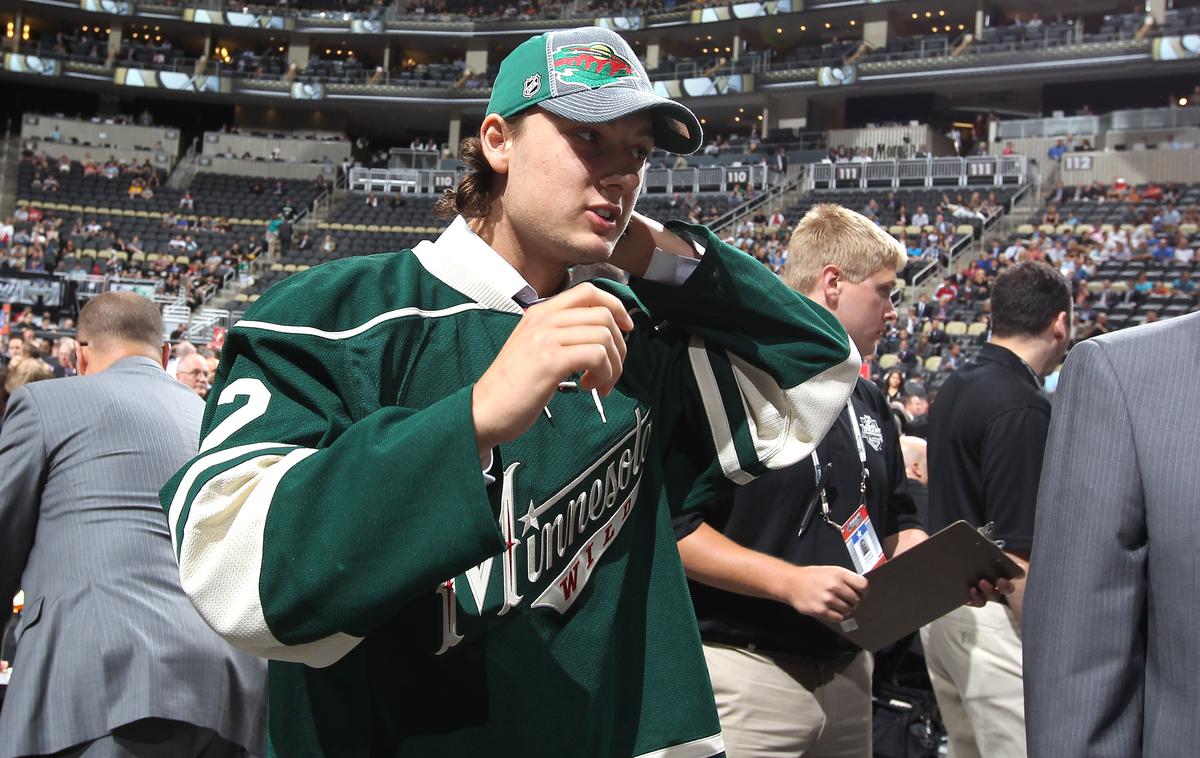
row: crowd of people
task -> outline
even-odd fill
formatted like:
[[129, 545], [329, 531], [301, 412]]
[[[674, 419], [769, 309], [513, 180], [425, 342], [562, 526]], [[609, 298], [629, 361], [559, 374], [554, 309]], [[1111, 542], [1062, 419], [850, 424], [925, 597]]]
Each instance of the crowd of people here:
[[[1004, 210], [1004, 203], [996, 192], [943, 192], [927, 209], [911, 192], [880, 191], [868, 194], [864, 206], [855, 209], [894, 235], [906, 249], [908, 260], [905, 275], [906, 279], [929, 266], [948, 262], [947, 254], [960, 240], [959, 225], [975, 222], [979, 226], [990, 223]], [[784, 209], [763, 207], [744, 217], [733, 226], [727, 240], [753, 255], [777, 273], [781, 272], [786, 261], [786, 244], [792, 226], [809, 206], [804, 204]], [[830, 199], [837, 200], [839, 196], [831, 195]]]
[[[46, 210], [34, 207], [17, 207], [13, 216], [0, 222], [0, 273], [16, 272], [58, 275], [80, 282], [90, 277], [127, 278], [153, 282], [159, 294], [179, 296], [193, 309], [207, 302], [233, 277], [246, 271], [250, 263], [267, 250], [263, 231], [244, 232], [221, 219], [205, 218], [195, 222], [168, 214], [162, 219], [163, 230], [170, 235], [166, 252], [159, 254], [147, 251], [139, 235], [120, 232], [111, 218]], [[203, 248], [197, 241], [195, 233], [202, 230], [208, 238], [225, 237], [222, 244]]]
[[[155, 168], [147, 157], [140, 162], [111, 156], [106, 160], [94, 159], [89, 155], [78, 162], [83, 177], [99, 176], [109, 180], [129, 179], [131, 184], [136, 183], [139, 190], [128, 192], [131, 198], [141, 196], [145, 199], [152, 199], [153, 188], [158, 187], [165, 177], [161, 169]], [[38, 153], [29, 152], [22, 156], [21, 163], [32, 167], [31, 190], [58, 193], [61, 183], [60, 177], [72, 174], [75, 161], [64, 155], [56, 159], [46, 152]], [[141, 195], [147, 189], [151, 190], [151, 195]]]

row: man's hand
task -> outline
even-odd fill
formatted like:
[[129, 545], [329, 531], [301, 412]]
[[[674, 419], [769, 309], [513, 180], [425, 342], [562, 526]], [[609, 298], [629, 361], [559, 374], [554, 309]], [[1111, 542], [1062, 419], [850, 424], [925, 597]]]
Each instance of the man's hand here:
[[800, 613], [835, 623], [840, 622], [858, 605], [868, 588], [868, 580], [852, 571], [836, 566], [797, 566], [792, 569], [787, 580], [786, 598], [788, 603]]
[[623, 331], [632, 331], [632, 319], [617, 298], [585, 282], [527, 310], [491, 365], [475, 385], [472, 395], [472, 413], [481, 462], [486, 461], [490, 450], [498, 444], [516, 439], [530, 427], [554, 394], [559, 383], [581, 370], [580, 389], [607, 395], [620, 377], [626, 352]]
[[983, 607], [988, 601], [999, 602], [1012, 594], [1015, 588], [1012, 580], [1001, 578], [994, 583], [987, 580], [982, 580], [976, 585], [968, 589], [969, 598], [966, 604], [975, 607]]

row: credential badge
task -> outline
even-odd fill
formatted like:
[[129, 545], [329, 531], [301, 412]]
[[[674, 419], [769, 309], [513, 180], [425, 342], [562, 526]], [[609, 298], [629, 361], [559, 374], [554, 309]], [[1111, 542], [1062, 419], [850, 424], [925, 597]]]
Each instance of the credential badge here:
[[522, 92], [523, 97], [527, 99], [532, 97], [540, 91], [541, 85], [541, 77], [539, 73], [534, 73], [524, 81]]
[[859, 419], [862, 436], [867, 443], [877, 452], [882, 451], [883, 439], [881, 428], [873, 417], [867, 414], [862, 414]]

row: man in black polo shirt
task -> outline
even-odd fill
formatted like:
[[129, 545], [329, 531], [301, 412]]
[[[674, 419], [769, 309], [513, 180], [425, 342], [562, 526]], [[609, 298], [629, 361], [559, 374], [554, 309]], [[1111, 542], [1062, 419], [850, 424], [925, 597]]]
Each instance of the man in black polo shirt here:
[[[1069, 344], [1072, 300], [1068, 284], [1056, 270], [1038, 261], [1015, 264], [998, 277], [992, 295], [992, 338], [974, 361], [950, 376], [941, 388], [931, 414], [928, 445], [930, 529], [934, 532], [962, 518], [976, 527], [993, 524], [992, 537], [1003, 542], [1006, 553], [1021, 565], [1027, 565], [1033, 538], [1034, 513], [1051, 409], [1040, 380], [1062, 361]], [[1026, 755], [1022, 685], [1021, 610], [1024, 580], [1017, 581], [1007, 604], [990, 603], [981, 608], [961, 607], [921, 630], [930, 675], [955, 758], [1022, 758]]]
[[[688, 574], [728, 753], [733, 757], [788, 756], [867, 758], [871, 755], [871, 656], [816, 620], [841, 621], [868, 589], [863, 573], [895, 553], [925, 538], [907, 490], [904, 464], [889, 404], [874, 383], [860, 379], [845, 410], [813, 455], [783, 470], [764, 473], [728, 498], [675, 520], [680, 552]], [[889, 297], [906, 256], [901, 245], [863, 216], [835, 205], [817, 205], [799, 223], [790, 242], [784, 278], [789, 285], [834, 312], [862, 355], [870, 355], [895, 313]], [[869, 537], [844, 539], [843, 525], [859, 525], [869, 519]], [[815, 490], [816, 471], [823, 471], [824, 499]]]

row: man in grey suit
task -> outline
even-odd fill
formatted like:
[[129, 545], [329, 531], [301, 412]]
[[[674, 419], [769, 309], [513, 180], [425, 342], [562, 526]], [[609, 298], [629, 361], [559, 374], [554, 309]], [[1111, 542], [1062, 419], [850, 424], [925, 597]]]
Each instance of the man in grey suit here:
[[0, 720], [0, 756], [234, 756], [262, 753], [265, 722], [265, 662], [233, 650], [202, 621], [182, 591], [170, 534], [157, 498], [160, 487], [197, 449], [203, 403], [190, 389], [166, 375], [162, 320], [154, 303], [131, 293], [107, 293], [89, 301], [80, 315], [77, 377], [30, 384], [15, 392], [9, 402], [0, 442], [0, 599], [7, 603], [19, 586], [25, 591], [25, 606], [16, 630], [12, 678]]
[[1111, 756], [1123, 758], [1194, 755], [1200, 747], [1200, 721], [1195, 714], [1200, 691], [1199, 605], [1196, 600], [1197, 546], [1200, 542], [1200, 470], [1196, 445], [1200, 413], [1194, 380], [1200, 361], [1200, 313], [1093, 338], [1076, 346], [1068, 356], [1058, 387], [1041, 482], [1024, 624], [1027, 731], [1031, 758], [1060, 758], [1064, 756]]

